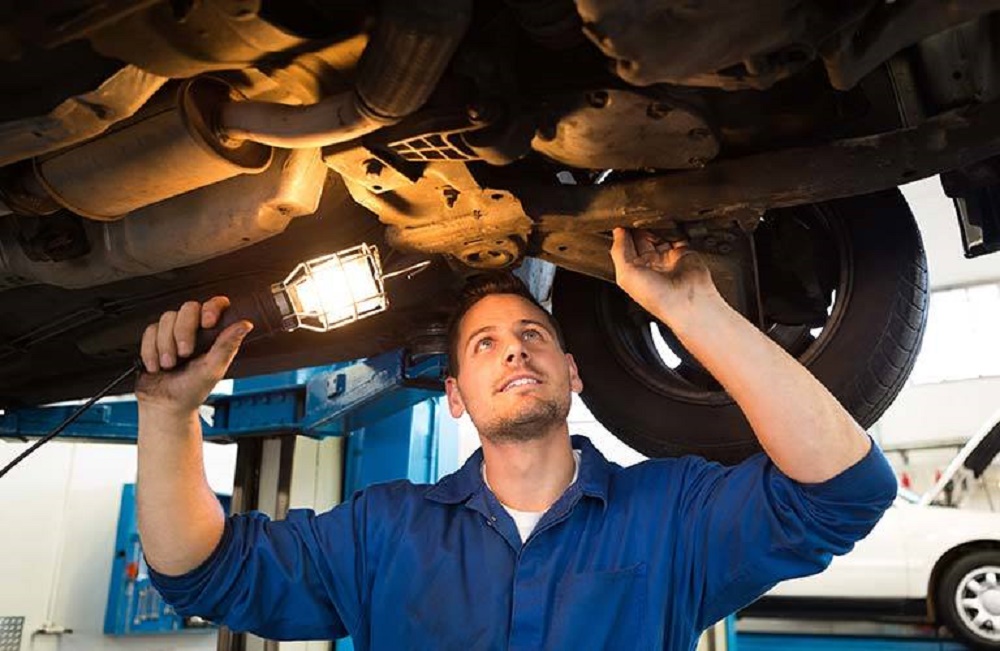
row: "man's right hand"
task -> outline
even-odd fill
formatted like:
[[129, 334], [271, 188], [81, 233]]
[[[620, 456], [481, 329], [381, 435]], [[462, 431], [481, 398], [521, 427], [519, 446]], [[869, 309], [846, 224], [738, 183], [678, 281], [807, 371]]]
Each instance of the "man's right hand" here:
[[192, 413], [203, 403], [213, 388], [224, 376], [236, 354], [242, 341], [252, 328], [251, 322], [242, 321], [228, 327], [220, 333], [209, 352], [191, 360], [183, 368], [175, 370], [179, 361], [189, 359], [193, 353], [198, 328], [211, 328], [218, 324], [223, 313], [231, 304], [226, 296], [216, 296], [203, 304], [193, 301], [185, 303], [178, 311], [169, 311], [162, 314], [159, 321], [148, 326], [144, 332], [141, 345], [141, 356], [145, 371], [136, 383], [135, 391], [138, 401], [148, 406], [162, 407], [179, 414]]

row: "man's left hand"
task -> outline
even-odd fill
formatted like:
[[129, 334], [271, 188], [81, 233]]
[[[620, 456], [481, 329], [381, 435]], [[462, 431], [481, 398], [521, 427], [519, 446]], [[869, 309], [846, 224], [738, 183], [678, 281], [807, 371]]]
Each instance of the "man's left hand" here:
[[615, 268], [616, 282], [630, 297], [655, 316], [662, 319], [692, 306], [699, 298], [719, 296], [708, 268], [700, 254], [691, 250], [685, 241], [672, 243], [661, 239], [649, 231], [615, 228], [613, 232], [614, 239], [611, 255]]

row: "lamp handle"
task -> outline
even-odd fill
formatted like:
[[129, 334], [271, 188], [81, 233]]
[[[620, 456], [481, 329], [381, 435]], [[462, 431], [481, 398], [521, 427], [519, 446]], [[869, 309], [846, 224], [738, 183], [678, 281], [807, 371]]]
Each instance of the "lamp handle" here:
[[283, 319], [272, 291], [258, 291], [248, 294], [238, 295], [232, 299], [229, 307], [224, 310], [218, 323], [213, 328], [202, 328], [197, 331], [194, 352], [189, 359], [201, 356], [209, 350], [221, 332], [234, 323], [245, 320], [253, 323], [254, 328], [244, 342], [249, 342], [270, 337], [285, 330], [282, 323]]

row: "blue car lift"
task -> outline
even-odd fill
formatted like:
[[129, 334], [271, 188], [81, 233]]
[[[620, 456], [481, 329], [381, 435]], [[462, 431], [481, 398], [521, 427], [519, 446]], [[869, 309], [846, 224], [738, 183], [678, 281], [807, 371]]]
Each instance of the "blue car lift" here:
[[[232, 394], [212, 394], [202, 414], [203, 437], [208, 441], [234, 443], [238, 446], [231, 513], [258, 510], [280, 520], [290, 508], [304, 507], [324, 511], [355, 491], [375, 482], [406, 478], [418, 483], [432, 482], [458, 467], [457, 422], [442, 416], [442, 391], [446, 360], [443, 355], [411, 356], [398, 350], [367, 359], [264, 376], [234, 380]], [[117, 609], [146, 613], [141, 622], [109, 612], [106, 625], [112, 634], [159, 633], [178, 630], [177, 617], [160, 616], [173, 612], [149, 601], [149, 595], [134, 583], [137, 570], [124, 560], [114, 565], [123, 577], [112, 576], [112, 585], [129, 594], [112, 596]], [[65, 440], [133, 443], [137, 440], [137, 405], [134, 400], [110, 401], [95, 404], [60, 436]], [[76, 405], [12, 409], [0, 416], [0, 437], [28, 439], [43, 436], [69, 415]], [[279, 643], [219, 629], [218, 651], [278, 650]], [[349, 642], [337, 648], [350, 648]]]
[[[784, 632], [740, 631], [737, 623], [736, 643], [735, 648], [739, 651], [770, 651], [778, 648], [784, 651], [968, 651], [968, 647], [953, 639], [939, 637], [936, 631], [924, 627], [893, 624], [881, 626], [876, 624], [866, 625], [856, 622], [846, 622], [836, 634], [823, 630], [828, 627], [818, 626], [812, 632]], [[844, 627], [851, 628], [851, 624], [856, 627], [857, 631], [843, 632]]]

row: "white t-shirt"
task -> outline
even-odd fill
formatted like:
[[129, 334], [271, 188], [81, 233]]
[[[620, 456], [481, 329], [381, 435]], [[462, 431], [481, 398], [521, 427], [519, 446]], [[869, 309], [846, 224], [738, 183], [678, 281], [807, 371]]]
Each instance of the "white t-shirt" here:
[[[510, 514], [515, 523], [521, 539], [522, 543], [526, 541], [546, 511], [523, 511], [512, 508], [501, 502], [502, 507]], [[581, 451], [574, 449], [573, 453], [575, 464], [575, 469], [573, 478], [570, 485], [574, 484], [577, 481], [581, 459]], [[485, 462], [481, 467], [481, 472], [486, 486], [493, 492], [487, 480], [485, 470]]]

